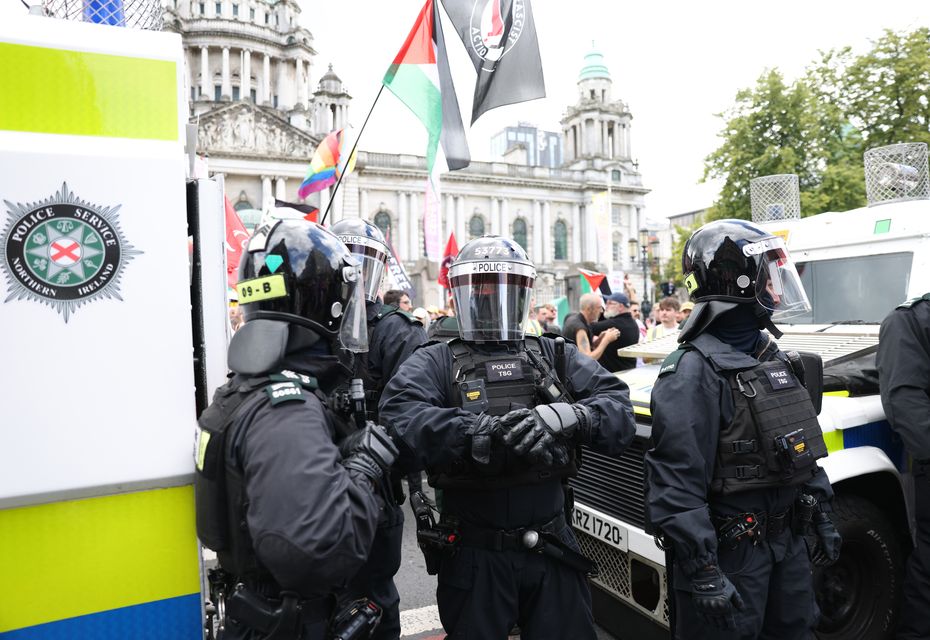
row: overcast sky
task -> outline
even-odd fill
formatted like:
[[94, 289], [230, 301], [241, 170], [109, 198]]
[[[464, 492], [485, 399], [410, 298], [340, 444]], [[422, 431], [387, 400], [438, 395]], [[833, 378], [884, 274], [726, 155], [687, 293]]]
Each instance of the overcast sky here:
[[[613, 0], [532, 0], [547, 89], [547, 98], [497, 109], [483, 115], [468, 134], [473, 159], [490, 160], [489, 138], [506, 125], [526, 120], [546, 129], [560, 131], [559, 120], [566, 106], [576, 101], [578, 73], [593, 42], [603, 54], [613, 80], [613, 96], [627, 102], [633, 115], [632, 149], [650, 193], [647, 197], [647, 212], [653, 219], [704, 207], [713, 202], [718, 185], [700, 183], [704, 157], [716, 148], [722, 121], [713, 115], [731, 107], [737, 89], [752, 86], [765, 68], [777, 67], [792, 80], [823, 50], [848, 45], [861, 52], [888, 27], [898, 30], [930, 25], [930, 0], [903, 0], [866, 4], [830, 0], [663, 2], [620, 3]], [[381, 78], [411, 28], [424, 0], [299, 0], [302, 10], [301, 23], [313, 33], [318, 57], [312, 72], [314, 83], [332, 62], [353, 98], [349, 119], [359, 127], [379, 88]], [[419, 122], [391, 93], [384, 91], [360, 143], [365, 150], [424, 154], [426, 134]], [[445, 21], [446, 41], [464, 121], [468, 123], [475, 74], [459, 38]], [[0, 17], [25, 11], [20, 0], [0, 0]]]

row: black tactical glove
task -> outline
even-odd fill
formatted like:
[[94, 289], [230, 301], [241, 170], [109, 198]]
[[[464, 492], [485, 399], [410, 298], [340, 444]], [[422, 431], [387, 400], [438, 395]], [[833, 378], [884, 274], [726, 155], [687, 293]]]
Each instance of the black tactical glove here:
[[736, 622], [734, 612], [744, 608], [744, 603], [737, 589], [721, 571], [715, 566], [710, 566], [697, 572], [691, 579], [692, 600], [697, 613], [708, 623], [722, 630], [732, 630], [736, 628]]
[[842, 543], [842, 538], [827, 514], [822, 511], [815, 511], [812, 521], [816, 536], [814, 545], [810, 552], [810, 558], [813, 565], [819, 567], [825, 567], [833, 564], [839, 559]]
[[365, 428], [347, 436], [339, 444], [339, 450], [343, 457], [342, 465], [349, 469], [356, 469], [374, 482], [379, 482], [390, 474], [390, 469], [398, 455], [398, 451], [392, 440], [383, 427], [368, 420]]
[[468, 432], [470, 439], [470, 453], [472, 458], [477, 464], [484, 465], [489, 465], [491, 461], [491, 453], [493, 441], [500, 436], [502, 429], [499, 418], [482, 413], [477, 416], [472, 427]]
[[561, 466], [568, 462], [569, 444], [577, 439], [583, 443], [587, 441], [590, 422], [590, 415], [586, 407], [578, 404], [555, 403], [547, 405], [540, 405], [531, 410], [527, 409], [518, 409], [507, 414], [501, 419], [504, 443], [520, 456], [526, 456], [534, 462], [549, 466]]

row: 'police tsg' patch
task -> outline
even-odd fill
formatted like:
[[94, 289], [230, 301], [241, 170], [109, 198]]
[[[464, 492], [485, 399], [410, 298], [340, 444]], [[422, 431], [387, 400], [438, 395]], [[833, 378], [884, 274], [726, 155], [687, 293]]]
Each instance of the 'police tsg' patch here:
[[8, 292], [4, 302], [23, 298], [46, 304], [56, 309], [67, 324], [71, 315], [83, 304], [105, 297], [120, 300], [119, 283], [123, 268], [132, 257], [144, 253], [128, 243], [120, 228], [117, 214], [121, 205], [109, 206], [96, 205], [80, 200], [64, 182], [59, 192], [40, 202], [14, 204], [6, 200], [8, 221], [0, 234], [0, 265], [6, 273]]
[[265, 387], [265, 391], [269, 398], [273, 406], [284, 402], [295, 401], [305, 402], [306, 400], [302, 393], [300, 384], [293, 382], [282, 382], [269, 385]]
[[767, 370], [765, 372], [771, 384], [773, 391], [775, 391], [797, 387], [797, 384], [793, 376], [792, 377], [786, 369], [776, 369], [774, 370]]

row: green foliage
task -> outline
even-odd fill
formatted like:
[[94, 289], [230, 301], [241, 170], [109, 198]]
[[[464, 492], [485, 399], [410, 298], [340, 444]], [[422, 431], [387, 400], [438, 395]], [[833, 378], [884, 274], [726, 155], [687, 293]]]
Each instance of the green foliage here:
[[753, 88], [738, 91], [734, 106], [719, 116], [724, 119], [720, 147], [705, 159], [705, 178], [724, 179], [720, 197], [708, 211], [707, 219], [750, 218], [749, 181], [755, 177], [787, 173], [798, 174], [803, 215], [852, 209], [866, 204], [862, 154], [867, 148], [900, 142], [930, 141], [930, 28], [921, 28], [909, 33], [885, 32], [868, 53], [856, 57], [848, 47], [823, 53], [820, 60], [809, 68], [805, 76], [789, 85], [778, 70], [765, 70]]
[[672, 280], [678, 286], [684, 286], [681, 260], [684, 250], [685, 245], [694, 231], [704, 224], [704, 220], [698, 219], [692, 226], [675, 226], [676, 239], [672, 246], [671, 257], [664, 265], [662, 281]]

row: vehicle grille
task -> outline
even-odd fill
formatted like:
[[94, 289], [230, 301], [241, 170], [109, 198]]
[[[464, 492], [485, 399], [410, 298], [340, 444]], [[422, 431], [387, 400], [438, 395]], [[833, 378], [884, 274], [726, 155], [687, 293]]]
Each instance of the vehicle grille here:
[[663, 585], [665, 571], [661, 571], [663, 583], [662, 596], [656, 610], [650, 611], [636, 602], [633, 597], [630, 563], [628, 554], [603, 542], [576, 528], [575, 533], [582, 553], [597, 564], [600, 575], [590, 580], [607, 592], [667, 627], [669, 623], [669, 614], [667, 598], [667, 585]]
[[585, 449], [583, 453], [583, 465], [577, 476], [570, 481], [574, 488], [576, 501], [628, 524], [644, 528], [645, 518], [644, 496], [645, 492], [644, 471], [644, 457], [648, 442], [642, 438], [636, 438], [620, 458], [614, 458]]

